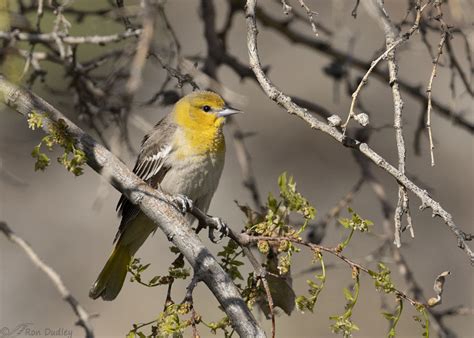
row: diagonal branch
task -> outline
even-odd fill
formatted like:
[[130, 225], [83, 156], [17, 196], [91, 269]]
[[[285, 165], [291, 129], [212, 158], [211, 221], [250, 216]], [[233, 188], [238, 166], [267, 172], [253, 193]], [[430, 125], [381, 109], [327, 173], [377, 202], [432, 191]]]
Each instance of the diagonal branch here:
[[[187, 224], [184, 217], [171, 203], [172, 198], [157, 189], [153, 189], [131, 172], [124, 163], [119, 160], [111, 153], [68, 119], [59, 111], [41, 98], [29, 91], [19, 87], [0, 76], [0, 89], [1, 101], [24, 116], [24, 117], [33, 112], [44, 114], [51, 120], [57, 121], [61, 119], [67, 124], [69, 134], [77, 143], [77, 147], [84, 151], [88, 160], [88, 165], [103, 177], [134, 204], [138, 205], [144, 213], [157, 224], [167, 237], [182, 253], [196, 272], [202, 275], [205, 283], [217, 299], [229, 318], [234, 328], [240, 336], [249, 337], [265, 337], [265, 333], [259, 325], [245, 303], [231, 279], [225, 272], [211, 253]], [[50, 123], [45, 123], [45, 128]]]
[[291, 98], [278, 89], [268, 78], [264, 72], [261, 65], [257, 47], [257, 36], [256, 15], [255, 11], [256, 5], [256, 0], [247, 0], [246, 13], [246, 18], [248, 30], [247, 41], [250, 65], [256, 76], [262, 88], [268, 97], [284, 108], [290, 115], [295, 115], [306, 122], [312, 128], [327, 134], [345, 146], [353, 148], [359, 151], [378, 166], [393, 177], [407, 189], [415, 194], [421, 200], [421, 209], [431, 208], [434, 216], [438, 216], [442, 218], [445, 223], [455, 236], [459, 247], [465, 251], [472, 265], [474, 265], [474, 253], [467, 243], [471, 236], [462, 231], [455, 223], [451, 215], [436, 201], [429, 196], [428, 192], [418, 186], [403, 173], [390, 164], [381, 156], [373, 150], [366, 144], [344, 136], [337, 128], [322, 122], [312, 115], [306, 110], [294, 103]]
[[[317, 39], [301, 34], [298, 29], [289, 25], [284, 21], [275, 19], [268, 14], [261, 8], [256, 7], [254, 11], [256, 17], [264, 26], [276, 31], [293, 43], [299, 44], [335, 59], [343, 60], [350, 59], [350, 66], [365, 72], [371, 67], [371, 63], [353, 55], [348, 56], [346, 52], [340, 50], [334, 47], [328, 42]], [[447, 106], [436, 100], [432, 100], [433, 108], [442, 116], [471, 133], [474, 133], [474, 124], [460, 114], [455, 113]], [[399, 80], [399, 84], [401, 89], [412, 97], [425, 104], [427, 98], [426, 94], [421, 88], [421, 86], [411, 84], [405, 81]], [[385, 83], [389, 83], [389, 77], [384, 69], [375, 67], [372, 72], [373, 77]], [[246, 0], [232, 0], [238, 2], [242, 7]]]
[[4, 222], [0, 222], [0, 231], [12, 242], [19, 246], [23, 250], [34, 265], [47, 275], [62, 297], [64, 301], [70, 305], [78, 319], [76, 324], [84, 328], [86, 338], [93, 338], [94, 336], [93, 330], [89, 320], [92, 316], [87, 313], [86, 311], [73, 296], [63, 282], [59, 274], [49, 266], [41, 259], [27, 242], [13, 232], [9, 226]]

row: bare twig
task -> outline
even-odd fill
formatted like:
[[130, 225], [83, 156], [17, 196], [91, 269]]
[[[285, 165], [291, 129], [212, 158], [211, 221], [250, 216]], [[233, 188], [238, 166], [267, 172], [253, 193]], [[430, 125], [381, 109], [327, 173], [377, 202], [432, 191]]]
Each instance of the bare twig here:
[[257, 186], [257, 182], [255, 177], [253, 171], [251, 164], [251, 158], [244, 141], [244, 137], [243, 133], [235, 120], [231, 120], [228, 124], [233, 135], [234, 146], [236, 153], [237, 158], [241, 171], [243, 179], [243, 184], [249, 191], [252, 197], [253, 202], [255, 207], [259, 210], [263, 209], [262, 208], [261, 196]]
[[341, 211], [349, 205], [357, 193], [365, 182], [365, 178], [361, 177], [346, 195], [345, 195], [338, 201], [336, 205], [329, 210], [316, 224], [311, 226], [310, 230], [307, 236], [308, 240], [312, 243], [319, 244], [325, 236], [327, 226], [331, 220], [337, 218]]
[[[394, 105], [394, 126], [396, 134], [396, 140], [398, 155], [398, 169], [404, 176], [405, 172], [406, 148], [403, 133], [403, 121], [402, 116], [404, 103], [400, 91], [398, 76], [398, 63], [394, 49], [387, 55], [389, 68], [390, 82]], [[401, 184], [399, 184], [398, 199], [397, 205], [394, 216], [395, 232], [394, 243], [397, 247], [401, 247], [402, 219], [405, 213], [407, 216], [407, 226], [413, 239], [414, 235], [409, 206], [409, 201], [406, 188]], [[384, 8], [383, 1], [379, 0], [373, 0], [372, 3], [374, 10], [369, 12], [378, 20], [384, 30], [386, 45], [389, 46], [393, 45], [399, 34], [398, 30], [393, 24]], [[418, 0], [416, 5], [417, 13], [415, 23], [408, 34], [417, 30], [423, 9], [428, 5], [421, 6], [421, 2]]]
[[379, 63], [379, 62], [387, 57], [394, 49], [400, 45], [402, 40], [399, 40], [398, 44], [396, 43], [391, 44], [379, 57], [372, 62], [370, 67], [365, 74], [360, 82], [358, 86], [352, 95], [352, 99], [350, 107], [348, 116], [345, 122], [342, 126], [345, 134], [348, 124], [351, 118], [354, 118], [355, 114], [356, 101], [362, 88], [368, 81], [369, 76]]
[[[408, 265], [402, 253], [400, 248], [392, 245], [394, 238], [394, 234], [392, 230], [392, 225], [390, 220], [394, 209], [388, 198], [384, 187], [377, 178], [373, 175], [371, 166], [369, 161], [359, 153], [355, 152], [354, 154], [358, 164], [360, 165], [363, 177], [369, 184], [380, 204], [383, 217], [382, 225], [386, 239], [381, 249], [388, 247], [394, 262], [397, 266], [399, 272], [408, 288], [408, 290], [416, 301], [426, 304], [427, 300], [423, 292], [422, 288], [416, 280], [413, 272]], [[433, 319], [430, 323], [434, 330], [440, 338], [448, 338], [448, 329], [444, 327], [439, 319], [434, 314], [433, 310], [429, 307], [427, 307], [427, 311], [429, 312]]]
[[128, 38], [140, 36], [142, 29], [136, 29], [134, 30], [130, 30], [120, 33], [108, 35], [99, 35], [77, 36], [71, 36], [62, 34], [46, 33], [29, 33], [16, 30], [10, 32], [0, 31], [0, 39], [8, 41], [12, 40], [25, 41], [33, 43], [42, 43], [57, 42], [58, 40], [62, 43], [71, 45], [86, 44], [102, 44], [118, 42]]
[[[344, 133], [350, 120], [352, 118], [356, 115], [354, 111], [356, 105], [356, 101], [362, 88], [368, 81], [370, 75], [374, 71], [381, 60], [388, 59], [389, 61], [389, 67], [391, 69], [389, 82], [390, 84], [394, 83], [393, 74], [393, 62], [391, 68], [390, 66], [391, 61], [394, 57], [395, 49], [399, 47], [411, 37], [418, 29], [422, 15], [423, 10], [426, 8], [427, 4], [421, 6], [420, 4], [417, 8], [417, 13], [415, 22], [408, 32], [398, 37], [398, 31], [394, 32], [395, 28], [391, 22], [387, 22], [386, 33], [390, 31], [390, 37], [388, 42], [386, 39], [386, 49], [379, 57], [372, 61], [370, 67], [365, 74], [353, 94], [349, 113], [346, 121], [342, 126]], [[385, 20], [389, 18], [386, 16], [385, 11], [378, 11], [375, 13], [373, 6], [377, 10], [378, 4], [376, 3], [364, 2], [364, 5], [369, 9], [368, 12], [372, 14], [376, 19], [381, 18]], [[397, 87], [399, 86], [398, 75], [397, 77]], [[399, 92], [398, 88], [395, 90]], [[394, 90], [392, 85], [392, 91]]]
[[386, 160], [373, 150], [366, 144], [344, 136], [338, 129], [320, 121], [304, 109], [295, 104], [290, 98], [272, 84], [263, 70], [260, 61], [257, 48], [257, 36], [256, 15], [255, 10], [256, 4], [256, 0], [248, 0], [246, 8], [246, 17], [248, 29], [248, 49], [251, 68], [254, 72], [263, 90], [270, 99], [283, 107], [287, 112], [300, 118], [310, 125], [311, 128], [319, 130], [329, 135], [340, 143], [344, 145], [358, 150], [379, 167], [392, 176], [420, 199], [422, 205], [422, 209], [431, 208], [434, 215], [441, 217], [445, 223], [455, 236], [458, 242], [458, 246], [464, 250], [473, 266], [474, 264], [474, 253], [467, 243], [469, 236], [461, 230], [454, 222], [451, 215], [423, 189], [419, 187], [405, 175], [390, 164]]
[[313, 15], [318, 15], [318, 13], [310, 9], [303, 0], [298, 0], [299, 3], [301, 7], [305, 9], [309, 22], [312, 28], [313, 33], [317, 36], [318, 36], [318, 32], [314, 19]]
[[[350, 66], [365, 71], [371, 67], [370, 63], [353, 55], [347, 55], [347, 52], [342, 51], [334, 47], [328, 42], [307, 37], [306, 35], [302, 34], [295, 28], [290, 25], [287, 25], [286, 21], [281, 21], [273, 18], [261, 8], [256, 7], [255, 12], [255, 16], [264, 26], [277, 31], [284, 37], [294, 43], [303, 45], [311, 49], [336, 59], [344, 60], [350, 57]], [[443, 104], [437, 100], [433, 99], [432, 102], [436, 112], [471, 133], [474, 133], [474, 124], [464, 117]], [[425, 104], [427, 96], [420, 86], [411, 84], [399, 78], [399, 83], [400, 89], [406, 92], [412, 97]], [[374, 77], [385, 83], [389, 83], [389, 77], [385, 70], [376, 67], [372, 73]], [[245, 0], [238, 0], [243, 9]]]
[[271, 318], [272, 328], [272, 338], [276, 338], [276, 326], [274, 309], [274, 305], [273, 300], [270, 289], [269, 284], [265, 276], [261, 276], [259, 277], [262, 282], [266, 295], [268, 303]]
[[130, 70], [130, 76], [127, 85], [127, 90], [129, 94], [133, 94], [138, 88], [141, 83], [142, 72], [154, 34], [154, 29], [156, 14], [156, 7], [146, 0], [141, 3], [143, 3], [143, 31], [137, 46], [137, 50], [133, 59]]
[[352, 11], [351, 10], [351, 15], [355, 18], [357, 18], [357, 13], [360, 2], [360, 0], [356, 0], [356, 2]]
[[432, 105], [432, 89], [433, 81], [436, 76], [436, 73], [443, 47], [445, 45], [447, 37], [448, 32], [443, 32], [441, 39], [438, 45], [438, 51], [436, 56], [433, 62], [433, 66], [432, 70], [428, 84], [427, 91], [427, 102], [426, 123], [426, 127], [428, 132], [430, 148], [431, 166], [435, 166], [434, 151], [434, 145], [432, 133], [431, 119]]
[[59, 274], [48, 265], [41, 259], [27, 242], [13, 232], [9, 226], [4, 222], [0, 222], [0, 231], [12, 242], [19, 246], [26, 254], [32, 263], [43, 272], [44, 272], [53, 284], [65, 302], [67, 302], [71, 307], [78, 319], [76, 324], [84, 328], [86, 338], [94, 338], [94, 333], [89, 319], [93, 317], [88, 314], [86, 310], [81, 306], [63, 282]]

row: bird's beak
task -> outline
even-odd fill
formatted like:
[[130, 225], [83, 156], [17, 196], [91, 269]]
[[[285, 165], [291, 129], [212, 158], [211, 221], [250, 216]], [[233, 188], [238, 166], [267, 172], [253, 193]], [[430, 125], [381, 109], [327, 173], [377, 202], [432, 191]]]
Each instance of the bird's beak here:
[[227, 117], [236, 114], [243, 113], [243, 112], [237, 109], [229, 107], [224, 107], [224, 109], [223, 109], [217, 113], [217, 115], [219, 118], [222, 117]]

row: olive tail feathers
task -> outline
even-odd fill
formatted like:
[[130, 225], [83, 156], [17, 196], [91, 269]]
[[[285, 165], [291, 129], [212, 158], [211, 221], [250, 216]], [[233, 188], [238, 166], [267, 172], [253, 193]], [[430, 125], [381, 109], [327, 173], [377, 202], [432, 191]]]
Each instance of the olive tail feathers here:
[[128, 247], [119, 244], [114, 249], [110, 257], [89, 292], [89, 296], [94, 299], [101, 297], [103, 300], [110, 301], [115, 299], [119, 293], [123, 285], [127, 273], [128, 267], [132, 258]]

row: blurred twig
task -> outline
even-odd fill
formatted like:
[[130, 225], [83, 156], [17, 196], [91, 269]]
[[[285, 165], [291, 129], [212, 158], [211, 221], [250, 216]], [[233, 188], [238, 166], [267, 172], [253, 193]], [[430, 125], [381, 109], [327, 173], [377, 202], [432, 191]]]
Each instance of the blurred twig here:
[[89, 321], [93, 316], [89, 315], [87, 312], [72, 295], [63, 282], [59, 274], [43, 261], [35, 252], [29, 244], [13, 232], [9, 226], [4, 222], [0, 222], [0, 231], [12, 242], [19, 246], [25, 253], [33, 264], [39, 269], [46, 274], [65, 302], [67, 302], [71, 307], [78, 319], [76, 324], [84, 328], [86, 338], [94, 338], [94, 333], [90, 321]]

